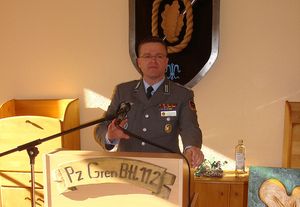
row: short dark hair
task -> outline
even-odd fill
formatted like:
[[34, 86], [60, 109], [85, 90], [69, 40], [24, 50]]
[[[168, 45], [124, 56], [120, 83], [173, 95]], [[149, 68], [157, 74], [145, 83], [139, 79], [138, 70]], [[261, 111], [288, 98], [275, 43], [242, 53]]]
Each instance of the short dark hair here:
[[151, 37], [147, 37], [141, 40], [138, 45], [137, 50], [137, 56], [139, 56], [141, 46], [144, 44], [149, 43], [159, 43], [165, 47], [166, 53], [167, 54], [168, 54], [167, 47], [167, 46], [163, 39], [160, 38], [155, 36], [149, 36]]

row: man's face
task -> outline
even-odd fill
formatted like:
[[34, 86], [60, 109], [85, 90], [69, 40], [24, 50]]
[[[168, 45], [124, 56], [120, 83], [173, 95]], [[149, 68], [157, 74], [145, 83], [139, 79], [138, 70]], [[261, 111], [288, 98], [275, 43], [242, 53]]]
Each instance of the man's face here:
[[165, 48], [162, 44], [158, 43], [146, 43], [142, 45], [141, 46], [139, 52], [139, 56], [137, 59], [137, 63], [138, 67], [142, 70], [144, 80], [149, 84], [153, 84], [161, 80], [162, 80], [165, 75], [165, 71], [167, 67], [168, 63], [167, 53]]

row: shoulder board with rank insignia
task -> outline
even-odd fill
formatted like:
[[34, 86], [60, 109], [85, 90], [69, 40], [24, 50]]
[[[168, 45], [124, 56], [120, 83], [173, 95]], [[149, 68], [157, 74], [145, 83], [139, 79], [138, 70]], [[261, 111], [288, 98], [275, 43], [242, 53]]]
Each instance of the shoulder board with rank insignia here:
[[183, 85], [180, 84], [175, 82], [176, 85], [182, 88], [184, 88], [190, 91], [192, 90], [190, 87]]

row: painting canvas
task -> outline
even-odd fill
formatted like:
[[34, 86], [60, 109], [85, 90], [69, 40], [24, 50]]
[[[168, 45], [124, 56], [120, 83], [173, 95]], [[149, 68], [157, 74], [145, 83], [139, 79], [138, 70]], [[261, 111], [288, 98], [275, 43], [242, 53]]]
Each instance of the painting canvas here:
[[300, 169], [283, 168], [263, 167], [259, 167], [251, 166], [250, 169], [249, 181], [248, 194], [248, 207], [300, 207]]

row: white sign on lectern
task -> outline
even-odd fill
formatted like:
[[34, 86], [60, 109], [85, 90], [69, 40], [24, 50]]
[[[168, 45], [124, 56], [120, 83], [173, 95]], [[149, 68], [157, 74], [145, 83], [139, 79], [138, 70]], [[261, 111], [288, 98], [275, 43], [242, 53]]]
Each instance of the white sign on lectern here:
[[52, 207], [97, 207], [101, 206], [108, 207], [117, 207], [115, 206], [130, 207], [138, 206], [147, 207], [180, 207], [188, 205], [188, 174], [187, 166], [184, 159], [179, 154], [163, 153], [132, 153], [110, 152], [78, 151], [58, 151], [44, 155], [45, 195], [45, 206]]

